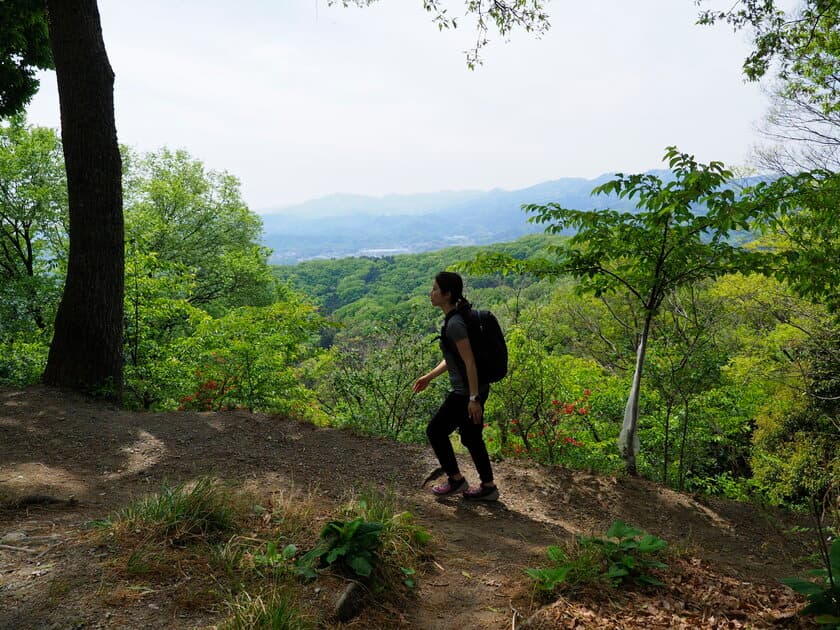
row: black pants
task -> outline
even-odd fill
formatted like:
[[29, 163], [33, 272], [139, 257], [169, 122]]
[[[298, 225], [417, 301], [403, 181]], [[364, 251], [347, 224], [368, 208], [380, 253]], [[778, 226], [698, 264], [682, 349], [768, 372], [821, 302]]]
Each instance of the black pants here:
[[[489, 457], [482, 435], [484, 423], [474, 424], [468, 414], [469, 395], [450, 393], [427, 427], [426, 434], [443, 470], [451, 477], [460, 472], [452, 445], [448, 437], [457, 427], [463, 444], [469, 451], [482, 483], [489, 483], [493, 481], [493, 475]], [[485, 394], [480, 397], [482, 408], [486, 398]]]

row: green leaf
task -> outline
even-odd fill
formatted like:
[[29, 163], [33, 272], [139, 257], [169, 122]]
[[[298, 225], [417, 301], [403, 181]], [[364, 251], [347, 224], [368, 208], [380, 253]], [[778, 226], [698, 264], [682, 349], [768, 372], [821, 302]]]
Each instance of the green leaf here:
[[327, 550], [323, 545], [316, 547], [305, 554], [298, 559], [297, 565], [301, 567], [312, 566]]
[[310, 567], [305, 566], [303, 567], [298, 567], [298, 573], [303, 577], [309, 579], [315, 579], [317, 576], [317, 572]]
[[840, 616], [830, 614], [828, 615], [819, 615], [814, 618], [816, 622], [821, 625], [840, 624]]
[[637, 576], [636, 580], [641, 583], [653, 585], [658, 586], [664, 586], [664, 583], [657, 579], [651, 576], [644, 574]]
[[331, 536], [340, 536], [344, 531], [345, 527], [345, 523], [341, 521], [330, 521], [323, 528], [320, 536], [325, 539]]
[[833, 541], [829, 554], [829, 559], [833, 572], [835, 576], [840, 576], [840, 536]]
[[618, 578], [623, 577], [629, 575], [627, 568], [617, 563], [615, 563], [609, 566], [608, 573], [609, 578]]
[[779, 581], [788, 586], [798, 593], [808, 595], [814, 595], [823, 592], [824, 588], [817, 584], [800, 578], [784, 578]]
[[282, 556], [284, 560], [289, 560], [294, 557], [297, 552], [297, 547], [293, 544], [289, 544], [282, 550]]
[[667, 542], [664, 540], [655, 536], [647, 534], [640, 540], [638, 549], [640, 552], [647, 553], [658, 551], [667, 547]]
[[329, 553], [327, 554], [326, 559], [327, 564], [332, 564], [337, 558], [346, 554], [350, 546], [346, 545], [339, 545], [331, 549]]
[[544, 569], [527, 569], [526, 574], [537, 582], [537, 586], [542, 590], [551, 591], [560, 583], [564, 582], [571, 570], [570, 565], [561, 567]]
[[605, 533], [608, 538], [615, 538], [620, 539], [638, 536], [643, 534], [644, 532], [628, 525], [618, 518]]
[[350, 561], [350, 565], [357, 575], [364, 577], [368, 577], [371, 573], [373, 568], [371, 562], [366, 558], [360, 555], [356, 555]]
[[354, 527], [354, 531], [357, 536], [376, 536], [383, 530], [383, 524], [376, 522], [360, 522]]
[[549, 546], [546, 553], [548, 559], [556, 563], [560, 563], [565, 562], [567, 557], [564, 551], [560, 547], [556, 546]]
[[342, 539], [347, 540], [351, 539], [356, 534], [360, 527], [364, 524], [364, 520], [360, 517], [346, 523], [345, 523], [341, 529], [341, 533]]

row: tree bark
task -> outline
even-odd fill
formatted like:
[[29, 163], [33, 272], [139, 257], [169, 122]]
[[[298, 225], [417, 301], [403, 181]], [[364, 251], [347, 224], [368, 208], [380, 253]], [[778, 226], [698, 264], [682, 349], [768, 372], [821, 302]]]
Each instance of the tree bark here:
[[663, 461], [662, 476], [662, 483], [667, 485], [668, 479], [669, 454], [670, 442], [670, 419], [673, 406], [671, 400], [669, 399], [666, 405], [665, 417], [664, 436]]
[[689, 399], [683, 398], [684, 410], [682, 426], [682, 431], [680, 449], [680, 463], [678, 473], [678, 489], [683, 490], [684, 486], [686, 467], [686, 447], [689, 412]]
[[639, 450], [639, 442], [637, 431], [641, 377], [644, 365], [646, 350], [653, 314], [650, 309], [646, 315], [638, 347], [635, 367], [631, 389], [626, 405], [623, 426], [618, 440], [620, 453], [624, 461], [627, 473], [632, 476], [637, 476], [636, 456]]
[[67, 175], [69, 202], [69, 250], [66, 283], [55, 321], [55, 330], [43, 379], [46, 384], [109, 395], [121, 400], [124, 272], [124, 233], [122, 203], [121, 162], [116, 133], [113, 94], [114, 75], [105, 50], [96, 0], [46, 0], [50, 40], [55, 63], [61, 116], [62, 138]]

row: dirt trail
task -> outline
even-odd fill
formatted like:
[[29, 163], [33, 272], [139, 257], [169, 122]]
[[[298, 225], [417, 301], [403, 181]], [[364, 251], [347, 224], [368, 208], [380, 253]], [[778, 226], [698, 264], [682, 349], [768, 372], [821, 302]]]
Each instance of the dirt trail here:
[[[573, 534], [602, 532], [618, 517], [685, 548], [698, 558], [720, 565], [731, 576], [764, 584], [789, 573], [800, 550], [787, 552], [782, 516], [760, 512], [753, 507], [725, 502], [702, 502], [643, 480], [606, 478], [514, 460], [494, 465], [502, 500], [493, 504], [467, 504], [457, 498], [439, 500], [417, 485], [435, 465], [431, 450], [246, 412], [137, 414], [50, 389], [37, 387], [24, 390], [0, 389], [0, 498], [40, 494], [75, 498], [77, 504], [0, 511], [0, 628], [102, 628], [203, 627], [215, 621], [205, 613], [174, 613], [164, 595], [151, 593], [126, 606], [97, 600], [98, 567], [106, 554], [75, 542], [82, 523], [109, 514], [143, 493], [158, 490], [164, 481], [175, 482], [210, 474], [269, 493], [281, 487], [317, 488], [325, 500], [341, 501], [350, 489], [369, 484], [394, 485], [405, 505], [435, 537], [435, 563], [418, 584], [417, 608], [403, 613], [401, 626], [428, 629], [510, 628], [514, 614], [529, 615], [534, 609], [522, 571], [541, 564], [545, 548]], [[475, 482], [469, 457], [463, 457], [463, 471]]]

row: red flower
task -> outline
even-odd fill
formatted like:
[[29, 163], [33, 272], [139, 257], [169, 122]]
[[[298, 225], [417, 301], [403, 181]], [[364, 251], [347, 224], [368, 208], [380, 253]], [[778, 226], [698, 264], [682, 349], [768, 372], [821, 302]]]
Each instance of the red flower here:
[[588, 408], [584, 407], [579, 407], [577, 410], [579, 414], [584, 415], [586, 415], [588, 412]]
[[591, 393], [591, 390], [587, 388], [587, 389], [584, 390], [584, 395], [585, 397], [589, 397]]

